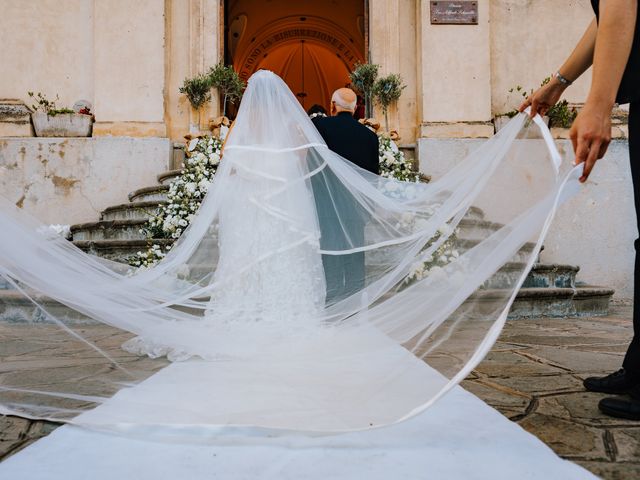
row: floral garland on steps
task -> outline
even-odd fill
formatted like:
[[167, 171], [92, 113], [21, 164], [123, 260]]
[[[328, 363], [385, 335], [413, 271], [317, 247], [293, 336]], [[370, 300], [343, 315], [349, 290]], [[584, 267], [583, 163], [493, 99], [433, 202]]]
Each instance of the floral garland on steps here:
[[151, 216], [145, 227], [141, 231], [146, 237], [150, 244], [146, 251], [139, 251], [127, 260], [130, 265], [138, 267], [149, 267], [161, 260], [171, 248], [171, 244], [163, 248], [153, 241], [157, 239], [178, 239], [190, 223], [194, 215], [197, 211], [213, 179], [221, 159], [223, 141], [218, 137], [206, 136], [191, 140], [186, 147], [186, 158], [179, 176], [170, 183], [167, 202], [161, 206], [156, 213]]

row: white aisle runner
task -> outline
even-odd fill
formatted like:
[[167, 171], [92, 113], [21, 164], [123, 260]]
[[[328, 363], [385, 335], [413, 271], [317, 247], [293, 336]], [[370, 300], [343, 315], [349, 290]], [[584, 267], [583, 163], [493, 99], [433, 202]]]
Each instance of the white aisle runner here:
[[[325, 480], [345, 479], [362, 480], [436, 479], [509, 479], [589, 479], [597, 478], [577, 465], [559, 458], [542, 442], [460, 387], [455, 387], [449, 394], [423, 413], [403, 423], [380, 429], [331, 436], [311, 437], [295, 434], [275, 439], [246, 427], [240, 435], [224, 437], [227, 444], [164, 442], [139, 439], [94, 431], [74, 426], [64, 426], [0, 464], [0, 479], [5, 480], [178, 480], [222, 479]], [[121, 393], [86, 415], [89, 421], [98, 411], [118, 413], [118, 401], [132, 394], [147, 401], [150, 394], [158, 395], [153, 382], [167, 375], [188, 375], [199, 364], [188, 362], [171, 365], [125, 394]], [[145, 418], [144, 412], [134, 412], [135, 418]]]

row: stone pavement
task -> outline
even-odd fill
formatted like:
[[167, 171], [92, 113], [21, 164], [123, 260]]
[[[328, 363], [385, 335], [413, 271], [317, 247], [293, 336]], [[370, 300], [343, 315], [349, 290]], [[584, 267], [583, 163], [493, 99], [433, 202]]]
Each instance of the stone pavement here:
[[588, 376], [609, 373], [619, 368], [632, 334], [631, 317], [632, 311], [630, 306], [614, 305], [608, 317], [523, 319], [509, 321], [498, 341], [490, 353], [462, 385], [476, 395], [549, 445], [559, 455], [580, 464], [597, 475], [607, 479], [624, 480], [640, 478], [640, 422], [614, 419], [601, 414], [597, 407], [598, 401], [606, 395], [583, 391], [582, 380]]
[[[580, 382], [588, 375], [607, 373], [619, 368], [631, 334], [631, 307], [619, 305], [613, 307], [609, 316], [597, 318], [517, 319], [509, 321], [499, 340], [487, 357], [463, 383], [464, 387], [541, 439], [562, 457], [575, 461], [603, 478], [621, 480], [640, 478], [640, 423], [609, 418], [598, 412], [597, 403], [604, 395], [585, 392]], [[56, 428], [56, 424], [0, 416], [0, 460], [18, 451]], [[119, 344], [123, 339], [118, 335], [109, 335], [96, 331], [94, 339], [102, 336], [108, 344]], [[52, 369], [76, 367], [78, 358], [74, 357], [71, 365], [52, 366]], [[11, 368], [6, 361], [0, 370], [0, 374], [10, 373]], [[156, 369], [158, 364], [149, 364], [150, 371]], [[8, 334], [6, 323], [1, 333]], [[84, 368], [92, 369], [90, 360]], [[29, 371], [23, 370], [20, 375], [29, 375]], [[25, 366], [34, 370], [37, 366]], [[20, 350], [27, 348], [21, 343]], [[13, 357], [20, 356], [17, 350]], [[146, 361], [140, 359], [127, 361]], [[20, 366], [15, 363], [13, 369]]]

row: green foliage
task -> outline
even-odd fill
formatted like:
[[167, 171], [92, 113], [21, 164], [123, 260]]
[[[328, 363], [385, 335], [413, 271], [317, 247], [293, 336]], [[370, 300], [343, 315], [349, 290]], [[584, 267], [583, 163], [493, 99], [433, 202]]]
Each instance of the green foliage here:
[[55, 100], [51, 100], [47, 99], [45, 95], [40, 92], [36, 94], [33, 92], [28, 92], [28, 96], [32, 98], [36, 103], [32, 104], [31, 109], [34, 111], [40, 111], [45, 113], [50, 116], [54, 116], [58, 114], [63, 114], [76, 113], [75, 111], [67, 108], [57, 108], [55, 103], [59, 100], [59, 96], [57, 94]]
[[388, 109], [391, 104], [399, 99], [406, 85], [403, 85], [401, 76], [397, 74], [392, 74], [381, 78], [374, 83], [372, 93], [377, 103], [382, 107], [385, 117], [385, 125], [386, 131], [389, 131], [388, 118]]
[[557, 103], [547, 111], [547, 115], [549, 118], [549, 126], [553, 127], [570, 128], [577, 115], [577, 111], [574, 107], [570, 107], [566, 99]]
[[[553, 127], [570, 128], [577, 115], [577, 110], [573, 107], [569, 107], [567, 100], [562, 100], [549, 109], [546, 114], [549, 119], [549, 127]], [[517, 93], [525, 99], [530, 95], [533, 94], [533, 88], [529, 91], [518, 85], [509, 89], [509, 93]], [[516, 115], [518, 111], [514, 109], [503, 114], [511, 118]], [[540, 84], [541, 87], [547, 84], [551, 81], [551, 77], [546, 77]]]
[[198, 110], [211, 99], [211, 95], [210, 91], [211, 87], [211, 81], [209, 75], [201, 74], [192, 78], [184, 80], [183, 85], [179, 90], [179, 92], [186, 95], [190, 103], [195, 110]]
[[226, 115], [226, 110], [227, 102], [235, 103], [241, 99], [243, 92], [246, 87], [246, 83], [239, 76], [232, 66], [225, 66], [222, 62], [217, 65], [209, 69], [208, 76], [211, 87], [218, 89], [220, 94], [223, 98], [223, 115]]
[[372, 110], [373, 104], [372, 100], [373, 96], [373, 91], [378, 75], [380, 66], [376, 64], [366, 64], [356, 64], [354, 69], [350, 74], [350, 78], [352, 86], [365, 100], [366, 115], [368, 118], [372, 116]]
[[[527, 96], [534, 92], [532, 90], [529, 92], [521, 86], [517, 84], [517, 86], [511, 88], [507, 91], [512, 94], [514, 93], [518, 96], [522, 96], [523, 100], [527, 98]], [[507, 112], [499, 115], [502, 116], [507, 116], [508, 118], [512, 118], [519, 113], [517, 109], [514, 109]]]

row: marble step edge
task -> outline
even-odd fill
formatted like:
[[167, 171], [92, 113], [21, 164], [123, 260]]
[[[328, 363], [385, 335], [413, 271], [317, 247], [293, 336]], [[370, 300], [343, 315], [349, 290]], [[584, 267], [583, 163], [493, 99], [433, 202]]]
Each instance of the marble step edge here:
[[106, 208], [101, 212], [99, 221], [106, 221], [119, 220], [117, 219], [107, 219], [106, 217], [110, 215], [114, 215], [119, 212], [132, 211], [141, 211], [145, 213], [156, 210], [158, 208], [162, 205], [166, 204], [166, 201], [158, 200], [152, 200], [150, 201], [138, 201], [110, 206]]
[[[536, 317], [555, 318], [582, 316], [598, 316], [607, 315], [610, 300], [613, 293], [612, 289], [602, 287], [591, 286], [572, 289], [546, 289], [543, 293], [536, 289], [522, 289], [517, 295], [509, 313], [509, 318], [532, 318]], [[30, 300], [17, 291], [0, 290], [0, 322], [13, 323], [40, 323], [47, 322], [46, 315]], [[32, 298], [46, 307], [48, 311], [70, 323], [97, 323], [96, 321], [42, 294], [31, 292]], [[480, 292], [482, 301], [489, 304], [493, 301], [504, 301], [504, 294], [497, 291]], [[479, 299], [478, 292], [475, 296], [474, 300]], [[552, 297], [557, 300], [551, 302]], [[492, 312], [491, 307], [487, 313]]]
[[171, 181], [180, 175], [182, 171], [181, 169], [173, 169], [161, 173], [157, 177], [158, 182], [162, 185], [167, 185], [171, 183]]
[[173, 239], [154, 239], [152, 240], [140, 239], [134, 240], [74, 240], [72, 243], [77, 247], [87, 253], [118, 262], [126, 264], [128, 257], [139, 251], [144, 251], [152, 244], [156, 244], [161, 247], [165, 247], [173, 243]]
[[156, 186], [145, 187], [141, 188], [129, 193], [128, 197], [130, 202], [138, 201], [151, 201], [156, 199], [165, 198], [169, 190], [169, 185], [154, 185]]
[[[147, 218], [156, 210], [161, 206], [166, 204], [167, 200], [136, 200], [107, 207], [101, 212], [99, 221], [108, 221], [132, 218], [127, 216], [129, 212], [134, 216], [138, 211], [143, 215], [135, 217], [142, 219]], [[461, 226], [468, 226], [472, 225], [486, 228], [492, 228], [496, 229], [502, 227], [503, 225], [495, 222], [491, 222], [483, 219], [483, 212], [470, 210], [468, 215], [461, 220]], [[118, 218], [119, 214], [127, 218]], [[157, 192], [155, 189], [153, 192]]]
[[[70, 229], [73, 236], [85, 232], [92, 232], [109, 229], [114, 230], [113, 234], [117, 235], [117, 230], [137, 229], [142, 228], [147, 222], [147, 218], [143, 217], [136, 217], [138, 218], [105, 219], [94, 222], [90, 222], [72, 225]], [[502, 226], [494, 222], [476, 219], [464, 219], [459, 223], [458, 227], [466, 233], [472, 234], [474, 229], [478, 229], [488, 231], [496, 231]], [[144, 210], [143, 206], [150, 206], [156, 209], [161, 202], [146, 201], [148, 202], [136, 202], [134, 208], [140, 210]], [[126, 204], [107, 208], [101, 216], [108, 215], [120, 209], [121, 210], [125, 208]]]
[[[517, 295], [517, 298], [534, 298], [557, 297], [570, 297], [603, 296], [612, 295], [616, 292], [613, 288], [589, 285], [581, 285], [573, 288], [561, 288], [557, 287], [551, 288], [542, 288], [538, 287], [522, 288]], [[494, 300], [503, 297], [504, 293], [503, 289], [483, 289], [475, 292], [473, 296], [482, 300]]]
[[[87, 252], [113, 260], [124, 262], [124, 256], [132, 254], [139, 250], [143, 250], [151, 244], [157, 244], [161, 246], [165, 246], [173, 243], [173, 239], [111, 239], [109, 240], [74, 240], [73, 243], [79, 248]], [[472, 248], [478, 244], [478, 240], [462, 240], [458, 239], [458, 246], [463, 249], [468, 249]], [[527, 243], [522, 247], [517, 255], [520, 259], [524, 255], [528, 255], [535, 247], [535, 243]]]
[[[573, 288], [524, 288], [519, 291], [509, 314], [509, 318], [562, 317], [601, 316], [608, 315], [610, 302], [615, 292], [612, 288], [588, 285], [584, 285]], [[492, 292], [487, 292], [486, 300], [490, 300]]]

